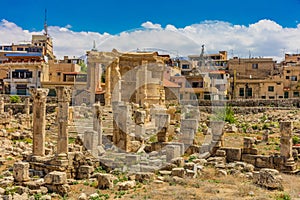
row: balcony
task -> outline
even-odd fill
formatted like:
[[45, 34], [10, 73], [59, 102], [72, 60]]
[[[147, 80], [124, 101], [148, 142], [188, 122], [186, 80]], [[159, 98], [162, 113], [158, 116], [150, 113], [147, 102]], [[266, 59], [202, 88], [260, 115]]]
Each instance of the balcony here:
[[9, 78], [3, 79], [3, 82], [12, 83], [32, 83], [33, 79], [31, 78], [17, 78], [9, 79], [11, 78]]

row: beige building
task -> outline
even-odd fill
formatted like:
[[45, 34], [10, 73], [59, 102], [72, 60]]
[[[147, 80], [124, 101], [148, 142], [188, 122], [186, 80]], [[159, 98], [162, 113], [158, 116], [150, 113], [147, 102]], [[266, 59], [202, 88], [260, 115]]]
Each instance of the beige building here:
[[86, 88], [87, 78], [87, 74], [82, 72], [81, 71], [81, 67], [79, 64], [84, 61], [80, 60], [82, 59], [74, 58], [68, 58], [68, 56], [65, 56], [63, 60], [49, 60], [49, 80], [47, 81], [42, 82], [42, 86], [45, 88], [49, 88], [49, 96], [54, 96], [56, 95], [55, 88], [57, 86], [70, 86], [75, 90], [83, 90]]
[[9, 53], [4, 55], [8, 59], [0, 64], [1, 71], [6, 71], [6, 77], [3, 77], [2, 82], [3, 80], [3, 88], [2, 92], [9, 93], [7, 94], [29, 95], [29, 88], [37, 88], [41, 87], [41, 81], [49, 81], [49, 66], [45, 62], [41, 53]]
[[233, 82], [234, 86], [234, 90], [233, 97], [235, 99], [279, 99], [286, 98], [284, 92], [284, 86], [283, 82], [282, 77], [278, 76], [275, 76], [271, 78], [261, 79], [237, 79], [237, 80]]
[[271, 58], [240, 58], [234, 57], [233, 59], [229, 59], [228, 64], [228, 69], [230, 74], [234, 76], [238, 79], [264, 79], [269, 77], [272, 76], [275, 70], [275, 61]]
[[300, 64], [293, 64], [295, 65], [283, 66], [282, 76], [283, 82], [284, 88], [283, 86], [284, 93], [284, 97], [287, 98], [299, 98], [300, 96]]

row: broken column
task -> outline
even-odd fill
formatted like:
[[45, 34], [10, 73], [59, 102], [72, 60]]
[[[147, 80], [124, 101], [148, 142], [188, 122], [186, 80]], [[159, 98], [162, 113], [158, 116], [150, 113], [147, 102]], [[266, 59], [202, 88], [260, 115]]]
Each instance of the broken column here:
[[84, 134], [84, 147], [88, 150], [90, 151], [93, 156], [97, 156], [97, 152], [98, 138], [98, 133], [95, 131], [85, 131]]
[[284, 170], [289, 171], [294, 171], [296, 167], [292, 154], [292, 148], [293, 144], [292, 139], [292, 134], [293, 126], [292, 122], [288, 121], [283, 121], [285, 122], [280, 122], [280, 130], [281, 134], [280, 143], [280, 154], [284, 159], [286, 169]]
[[26, 98], [24, 104], [24, 111], [26, 116], [25, 117], [25, 125], [28, 129], [29, 128], [31, 127], [30, 114], [30, 98]]
[[30, 98], [26, 98], [24, 104], [24, 108], [25, 106], [24, 111], [27, 116], [28, 115], [30, 114]]
[[183, 143], [184, 143], [185, 147], [185, 149], [189, 147], [189, 146], [193, 144], [194, 138], [196, 133], [198, 129], [198, 120], [194, 119], [182, 119], [181, 122], [181, 128], [180, 126], [181, 133], [180, 138]]
[[46, 100], [49, 90], [50, 89], [38, 88], [30, 88], [30, 93], [33, 98], [33, 155], [36, 156], [44, 156], [45, 154], [45, 135], [46, 115]]
[[67, 154], [68, 152], [68, 121], [69, 113], [68, 115], [69, 110], [69, 106], [71, 91], [70, 87], [58, 86], [56, 87], [56, 91], [58, 102], [58, 114], [57, 118], [58, 122], [58, 132], [57, 151], [57, 155], [62, 154]]
[[0, 114], [3, 114], [4, 112], [4, 108], [5, 104], [4, 101], [4, 97], [1, 96], [0, 99]]
[[212, 141], [211, 143], [212, 147], [211, 147], [213, 152], [214, 152], [219, 148], [223, 146], [224, 146], [224, 134], [223, 129], [224, 125], [224, 121], [210, 121], [210, 126], [212, 133]]
[[158, 142], [168, 142], [168, 137], [167, 132], [170, 122], [170, 115], [166, 114], [158, 113], [156, 114], [155, 115], [155, 125], [157, 129], [158, 130], [157, 135]]
[[114, 113], [113, 130], [113, 141], [116, 146], [128, 152], [130, 151], [130, 127], [131, 113], [131, 109], [130, 111], [131, 106], [127, 105], [123, 105], [119, 102], [113, 102], [114, 109], [113, 108]]
[[102, 113], [101, 108], [99, 103], [95, 103], [93, 106], [93, 132], [94, 130], [97, 134], [98, 132], [98, 139], [97, 137], [98, 145], [100, 145], [101, 147], [102, 143]]

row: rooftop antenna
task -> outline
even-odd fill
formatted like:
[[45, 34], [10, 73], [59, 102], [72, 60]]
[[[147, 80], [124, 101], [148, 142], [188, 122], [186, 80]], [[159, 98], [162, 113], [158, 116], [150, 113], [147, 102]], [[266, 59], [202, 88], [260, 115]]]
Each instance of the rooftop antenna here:
[[45, 14], [44, 27], [44, 33], [47, 37], [48, 36], [48, 32], [47, 19], [47, 9], [45, 9]]

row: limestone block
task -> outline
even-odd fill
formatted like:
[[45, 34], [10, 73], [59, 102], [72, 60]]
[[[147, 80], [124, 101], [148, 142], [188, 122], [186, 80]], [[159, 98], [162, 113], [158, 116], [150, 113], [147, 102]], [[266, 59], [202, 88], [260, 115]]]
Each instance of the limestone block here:
[[46, 184], [55, 185], [62, 185], [67, 183], [67, 176], [65, 172], [53, 171], [46, 175], [44, 179]]
[[167, 155], [166, 159], [168, 163], [169, 162], [173, 159], [181, 156], [181, 154], [180, 147], [176, 145], [168, 145], [164, 148], [166, 148], [166, 157]]
[[248, 137], [244, 137], [244, 144], [243, 148], [248, 149], [254, 148], [254, 144], [255, 142], [254, 138]]
[[120, 182], [117, 183], [118, 190], [128, 190], [134, 188], [136, 186], [136, 182], [133, 180], [130, 181]]
[[131, 154], [127, 154], [129, 155], [126, 155], [125, 160], [126, 158], [126, 163], [129, 165], [133, 165], [138, 163], [139, 161], [140, 163], [140, 155]]
[[78, 170], [78, 174], [77, 178], [80, 179], [89, 179], [91, 174], [94, 170], [94, 167], [93, 166], [83, 165], [84, 166], [80, 166]]
[[24, 182], [29, 180], [29, 163], [23, 162], [18, 162], [14, 164], [13, 171], [13, 176], [15, 180], [15, 181], [20, 182]]
[[198, 127], [198, 120], [194, 119], [182, 119], [181, 122], [181, 130], [188, 129], [192, 129], [196, 131], [197, 131]]
[[177, 176], [183, 178], [185, 177], [186, 172], [184, 168], [173, 168], [172, 171], [171, 175], [173, 176]]
[[190, 178], [196, 178], [197, 176], [197, 172], [193, 170], [186, 169], [186, 176]]
[[145, 182], [143, 181], [153, 180], [155, 176], [155, 174], [151, 172], [139, 172], [135, 173], [135, 180], [139, 182]]
[[210, 127], [212, 131], [212, 134], [215, 135], [219, 135], [219, 136], [223, 134], [224, 122], [225, 121], [210, 121]]
[[256, 156], [256, 159], [255, 166], [259, 168], [273, 168], [273, 157], [271, 156], [265, 156], [259, 155], [261, 156]]
[[97, 188], [102, 189], [112, 189], [114, 185], [113, 182], [113, 181], [117, 179], [116, 177], [110, 174], [99, 174], [98, 177], [98, 184]]
[[145, 111], [136, 111], [135, 114], [135, 122], [137, 125], [144, 124], [145, 123], [146, 113]]
[[160, 114], [156, 114], [155, 117], [155, 125], [158, 129], [167, 128], [168, 128], [168, 127], [170, 123], [170, 115], [166, 114], [164, 114], [158, 113]]
[[221, 148], [221, 150], [225, 150], [226, 152], [226, 158], [228, 162], [239, 161], [241, 160], [241, 148], [233, 148], [227, 147], [229, 148]]
[[265, 169], [261, 169], [260, 171], [253, 174], [253, 181], [254, 183], [259, 185], [268, 189], [274, 189], [283, 190], [283, 181], [281, 176], [277, 170], [273, 169], [263, 168]]
[[222, 150], [217, 150], [215, 156], [221, 157], [225, 157], [226, 155], [226, 151]]

